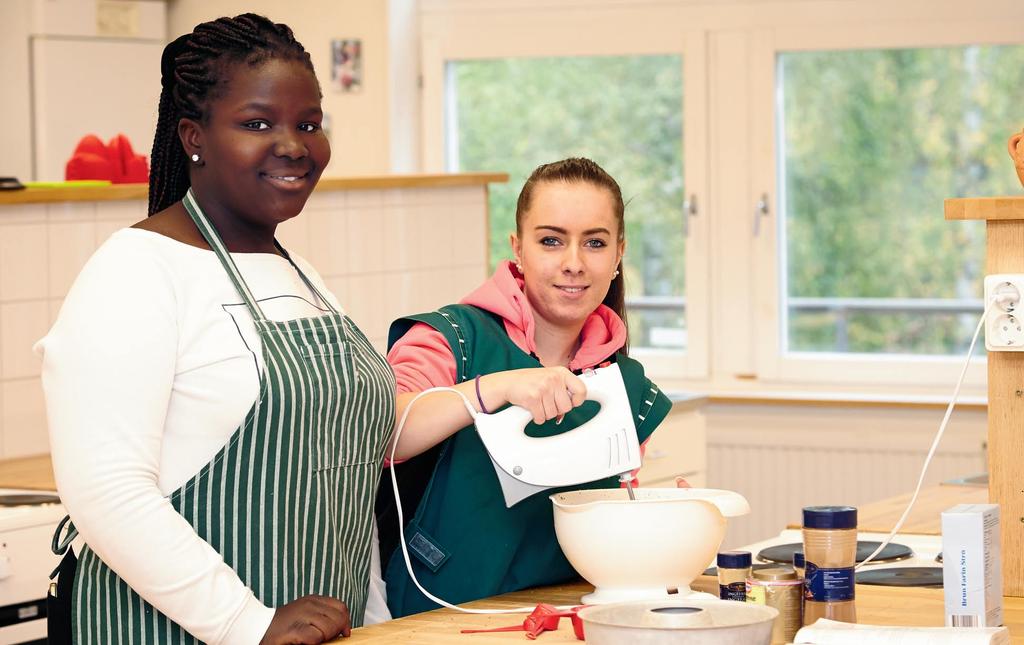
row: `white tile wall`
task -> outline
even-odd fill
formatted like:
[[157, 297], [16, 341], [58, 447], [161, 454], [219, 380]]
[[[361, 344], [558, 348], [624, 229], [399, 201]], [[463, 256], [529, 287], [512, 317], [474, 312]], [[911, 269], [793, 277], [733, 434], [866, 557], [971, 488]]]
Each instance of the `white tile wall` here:
[[0, 355], [0, 375], [5, 380], [35, 377], [39, 375], [39, 362], [32, 350], [33, 344], [46, 333], [50, 326], [49, 300], [35, 300], [0, 304], [0, 346], [4, 350]]
[[2, 453], [4, 458], [13, 458], [45, 453], [49, 452], [48, 436], [45, 430], [45, 418], [43, 394], [40, 379], [37, 377], [23, 380], [4, 380], [0, 386], [3, 404], [2, 424]]
[[[379, 349], [384, 351], [389, 323], [402, 315], [426, 311], [454, 302], [486, 278], [486, 188], [481, 187], [332, 191], [317, 193], [310, 200], [303, 215], [279, 227], [278, 238], [285, 248], [306, 258], [319, 271], [348, 314]], [[145, 201], [122, 201], [0, 206], [0, 459], [48, 452], [44, 403], [39, 379], [40, 363], [30, 348], [50, 328], [75, 277], [92, 253], [115, 231], [146, 217]]]

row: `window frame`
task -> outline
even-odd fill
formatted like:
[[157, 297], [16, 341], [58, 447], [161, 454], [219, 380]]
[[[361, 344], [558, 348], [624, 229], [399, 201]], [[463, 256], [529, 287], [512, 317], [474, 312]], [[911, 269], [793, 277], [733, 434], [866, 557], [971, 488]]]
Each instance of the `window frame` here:
[[[963, 355], [938, 356], [884, 355], [849, 353], [785, 352], [786, 316], [783, 303], [786, 274], [783, 222], [778, 212], [780, 149], [776, 146], [778, 109], [776, 89], [777, 55], [784, 52], [815, 51], [845, 51], [894, 48], [949, 47], [972, 45], [1020, 45], [1021, 38], [1012, 27], [1012, 21], [934, 22], [906, 22], [893, 20], [870, 25], [834, 26], [811, 30], [781, 27], [759, 31], [750, 55], [754, 102], [772, 106], [770, 110], [752, 110], [753, 153], [751, 175], [754, 192], [768, 195], [770, 214], [757, 236], [752, 236], [752, 286], [758, 325], [762, 331], [755, 346], [756, 373], [760, 381], [779, 384], [811, 383], [834, 387], [853, 385], [935, 387], [955, 383], [965, 359]], [[972, 361], [964, 382], [969, 387], [984, 387], [987, 361], [979, 357]], [[936, 205], [935, 217], [943, 218], [942, 205]], [[983, 347], [983, 337], [977, 343]]]
[[710, 225], [708, 214], [708, 121], [707, 37], [705, 31], [683, 30], [672, 24], [632, 28], [615, 15], [623, 12], [614, 6], [581, 13], [573, 10], [545, 10], [543, 19], [528, 11], [503, 14], [500, 20], [478, 20], [479, 16], [463, 16], [447, 13], [422, 15], [421, 34], [422, 98], [422, 167], [425, 172], [447, 172], [446, 109], [448, 64], [459, 60], [577, 56], [678, 55], [683, 62], [683, 146], [685, 199], [695, 195], [700, 210], [692, 218], [684, 214], [684, 203], [679, 203], [680, 227], [686, 227], [686, 350], [633, 349], [630, 354], [642, 361], [648, 373], [654, 379], [703, 379], [709, 376], [710, 315], [709, 286]]

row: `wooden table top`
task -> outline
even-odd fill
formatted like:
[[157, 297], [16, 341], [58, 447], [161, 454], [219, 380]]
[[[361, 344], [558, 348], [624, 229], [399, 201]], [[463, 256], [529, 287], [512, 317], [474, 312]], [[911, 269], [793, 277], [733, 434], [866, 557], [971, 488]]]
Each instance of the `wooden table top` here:
[[[353, 644], [415, 643], [425, 645], [448, 643], [463, 643], [467, 645], [497, 645], [527, 641], [523, 632], [460, 634], [461, 628], [483, 629], [520, 624], [527, 614], [491, 615], [465, 614], [448, 609], [440, 609], [375, 625], [354, 629], [351, 638], [332, 641], [337, 644]], [[898, 588], [856, 585], [857, 621], [862, 624], [934, 627], [944, 625], [944, 602], [942, 589]], [[580, 583], [518, 592], [463, 605], [470, 608], [501, 608], [532, 607], [541, 601], [556, 605], [576, 605], [582, 595], [592, 590], [591, 586]], [[1015, 645], [1024, 645], [1024, 598], [1004, 598], [1004, 619], [1011, 632], [1011, 642]], [[537, 641], [550, 644], [563, 643], [577, 643], [569, 619], [561, 619], [558, 631], [543, 633]], [[710, 578], [693, 587], [705, 587]]]
[[[941, 535], [941, 512], [957, 504], [979, 504], [988, 502], [988, 491], [985, 486], [937, 485], [922, 489], [917, 501], [901, 532], [930, 535]], [[904, 511], [913, 493], [908, 493], [860, 506], [858, 510], [858, 531], [884, 533], [890, 532]], [[786, 527], [800, 529], [801, 525], [797, 524]]]

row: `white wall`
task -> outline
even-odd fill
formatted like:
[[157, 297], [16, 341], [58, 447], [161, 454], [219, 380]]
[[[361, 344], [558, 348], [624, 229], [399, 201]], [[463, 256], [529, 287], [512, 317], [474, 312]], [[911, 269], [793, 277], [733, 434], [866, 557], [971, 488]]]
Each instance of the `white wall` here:
[[[389, 63], [388, 54], [389, 32], [389, 3], [384, 0], [306, 0], [288, 3], [277, 0], [171, 0], [168, 4], [169, 40], [190, 31], [196, 24], [223, 16], [232, 16], [247, 12], [258, 13], [289, 25], [310, 54], [323, 90], [323, 110], [330, 118], [333, 156], [325, 176], [343, 176], [387, 173], [391, 170], [389, 126]], [[332, 39], [361, 39], [363, 55], [363, 89], [357, 93], [342, 93], [330, 87], [331, 54], [330, 43]]]
[[[941, 407], [871, 406], [712, 403], [706, 407], [708, 487], [733, 489], [747, 497], [753, 511], [747, 516], [730, 520], [725, 548], [734, 548], [773, 536], [788, 525], [800, 523], [803, 506], [845, 504], [857, 506], [913, 491], [944, 411]], [[984, 409], [972, 407], [955, 410], [925, 478], [925, 485], [935, 485], [944, 480], [986, 472], [986, 413]]]
[[[327, 176], [343, 176], [417, 172], [419, 168], [417, 0], [305, 0], [293, 3], [265, 0], [155, 0], [139, 3], [142, 23], [151, 24], [153, 12], [160, 12], [158, 44], [191, 30], [195, 24], [221, 16], [253, 11], [290, 25], [310, 53], [324, 90], [324, 109], [331, 118], [331, 135], [334, 152]], [[4, 88], [0, 109], [0, 175], [43, 180], [63, 179], [63, 164], [70, 155], [72, 145], [53, 132], [33, 130], [32, 82], [30, 76], [32, 34], [56, 32], [64, 36], [95, 29], [97, 9], [104, 0], [0, 0], [0, 87]], [[138, 92], [145, 80], [135, 79], [123, 83], [124, 94], [107, 98], [110, 88], [98, 93], [75, 89], [76, 96], [90, 98], [103, 97], [99, 102], [67, 102], [51, 92], [48, 115], [56, 114], [56, 123], [87, 124], [105, 141], [119, 129], [109, 123], [111, 114], [121, 114], [123, 122], [149, 125], [128, 128], [137, 153], [148, 154], [151, 146], [159, 84], [159, 66], [149, 55], [146, 92]], [[362, 40], [364, 85], [359, 93], [344, 94], [330, 89], [330, 40], [334, 38], [357, 38]], [[33, 156], [33, 143], [52, 141], [59, 151], [35, 156], [59, 159], [42, 165]], [[120, 80], [121, 73], [110, 73], [111, 79]], [[88, 133], [90, 127], [83, 125], [81, 135]], [[167, 23], [161, 16], [166, 7]], [[147, 28], [144, 38], [153, 37]]]
[[[27, 180], [59, 180], [64, 178], [64, 167], [80, 137], [92, 132], [105, 141], [120, 133], [128, 135], [136, 149], [146, 154], [151, 146], [160, 76], [146, 75], [157, 65], [166, 30], [163, 2], [83, 0], [4, 0], [0, 7], [0, 85], [5, 89], [0, 108], [0, 174]], [[121, 21], [111, 21], [110, 16], [119, 16]]]

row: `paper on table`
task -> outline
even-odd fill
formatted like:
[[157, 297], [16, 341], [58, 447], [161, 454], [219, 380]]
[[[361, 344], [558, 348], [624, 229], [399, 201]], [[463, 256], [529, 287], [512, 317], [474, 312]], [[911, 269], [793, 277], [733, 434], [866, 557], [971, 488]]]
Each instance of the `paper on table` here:
[[979, 628], [879, 626], [871, 625], [853, 624], [823, 619], [819, 619], [812, 625], [802, 628], [794, 638], [794, 644], [833, 645], [858, 645], [874, 643], [884, 643], [888, 645], [1009, 645], [1010, 641], [1009, 630], [1005, 627]]

